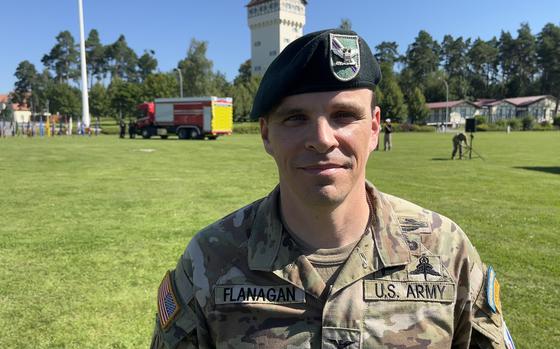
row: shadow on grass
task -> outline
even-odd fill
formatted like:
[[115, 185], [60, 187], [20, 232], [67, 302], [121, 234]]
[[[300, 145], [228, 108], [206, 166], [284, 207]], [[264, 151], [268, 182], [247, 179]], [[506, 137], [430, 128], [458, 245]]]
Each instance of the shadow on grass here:
[[547, 167], [543, 166], [519, 166], [513, 168], [521, 169], [544, 172], [552, 174], [559, 174], [560, 176], [560, 167], [556, 166], [551, 166]]
[[435, 161], [451, 161], [451, 159], [449, 158], [433, 158], [430, 160]]

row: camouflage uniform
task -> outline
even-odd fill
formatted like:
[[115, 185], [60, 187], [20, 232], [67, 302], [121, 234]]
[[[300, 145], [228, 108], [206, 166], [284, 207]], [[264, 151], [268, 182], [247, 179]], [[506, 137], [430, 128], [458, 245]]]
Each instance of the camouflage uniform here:
[[279, 215], [278, 187], [267, 197], [243, 208], [204, 229], [192, 239], [174, 271], [166, 275], [160, 287], [158, 313], [151, 348], [243, 348], [247, 347], [290, 348], [507, 348], [503, 338], [506, 331], [498, 301], [493, 311], [487, 299], [486, 267], [462, 230], [451, 220], [401, 199], [380, 192], [367, 182], [367, 189], [373, 203], [373, 220], [351, 254], [325, 297], [320, 297], [327, 285], [283, 228]]

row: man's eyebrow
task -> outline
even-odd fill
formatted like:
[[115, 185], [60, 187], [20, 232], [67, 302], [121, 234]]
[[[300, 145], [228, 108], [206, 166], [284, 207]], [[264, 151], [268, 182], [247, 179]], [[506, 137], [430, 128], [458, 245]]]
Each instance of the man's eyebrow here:
[[352, 103], [339, 102], [330, 106], [330, 109], [337, 110], [341, 110], [348, 111], [360, 114], [365, 112], [366, 110], [360, 105], [359, 105]]
[[304, 114], [307, 112], [306, 109], [299, 107], [286, 107], [284, 108], [280, 107], [273, 113], [280, 116], [299, 114]]

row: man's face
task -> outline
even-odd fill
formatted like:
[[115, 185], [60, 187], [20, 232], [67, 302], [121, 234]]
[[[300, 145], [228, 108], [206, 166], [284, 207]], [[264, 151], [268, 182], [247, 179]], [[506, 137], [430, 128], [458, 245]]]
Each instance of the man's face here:
[[290, 197], [296, 197], [301, 201], [316, 205], [341, 203], [356, 186], [364, 186], [365, 176], [365, 169], [370, 152], [376, 147], [378, 139], [380, 110], [376, 107], [373, 111], [371, 105], [373, 94], [368, 88], [341, 91], [309, 93], [286, 97], [271, 115], [266, 119], [260, 118], [261, 133], [265, 149], [276, 161], [279, 173], [281, 190]]

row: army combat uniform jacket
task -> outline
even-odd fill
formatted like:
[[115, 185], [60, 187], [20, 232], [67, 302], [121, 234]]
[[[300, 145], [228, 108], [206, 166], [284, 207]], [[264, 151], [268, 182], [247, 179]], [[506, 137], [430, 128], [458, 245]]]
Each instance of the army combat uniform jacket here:
[[239, 210], [204, 229], [193, 238], [175, 269], [165, 275], [158, 292], [158, 310], [152, 348], [378, 348], [510, 348], [513, 344], [502, 317], [497, 288], [493, 270], [486, 267], [462, 230], [451, 220], [396, 197], [379, 192], [367, 182], [368, 193], [373, 200], [374, 219], [348, 258], [330, 289], [325, 293], [325, 283], [282, 226], [278, 205], [279, 188], [275, 189], [269, 196]]

